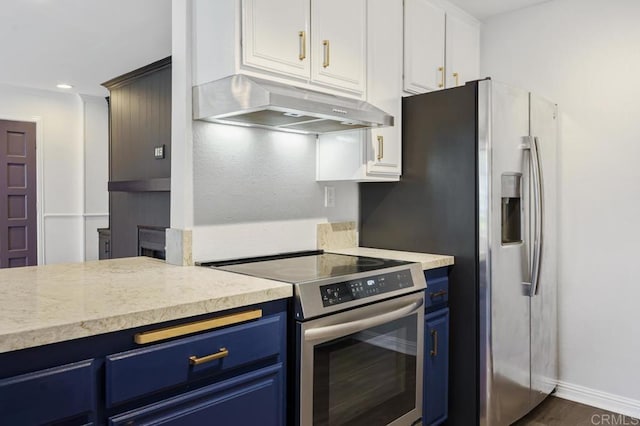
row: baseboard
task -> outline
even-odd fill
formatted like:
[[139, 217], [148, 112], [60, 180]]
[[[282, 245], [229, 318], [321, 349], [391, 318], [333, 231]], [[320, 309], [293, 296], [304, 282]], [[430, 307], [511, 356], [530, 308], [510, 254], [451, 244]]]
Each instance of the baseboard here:
[[632, 417], [640, 419], [640, 401], [612, 394], [589, 388], [565, 382], [559, 381], [557, 385], [557, 389], [554, 395], [561, 398], [580, 403]]

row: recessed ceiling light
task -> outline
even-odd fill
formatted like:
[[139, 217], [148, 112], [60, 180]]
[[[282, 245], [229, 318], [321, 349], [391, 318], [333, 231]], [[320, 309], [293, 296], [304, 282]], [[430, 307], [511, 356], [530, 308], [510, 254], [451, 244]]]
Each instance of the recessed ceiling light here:
[[55, 87], [62, 89], [70, 89], [74, 86], [68, 84], [62, 83], [61, 84], [57, 84], [57, 86]]

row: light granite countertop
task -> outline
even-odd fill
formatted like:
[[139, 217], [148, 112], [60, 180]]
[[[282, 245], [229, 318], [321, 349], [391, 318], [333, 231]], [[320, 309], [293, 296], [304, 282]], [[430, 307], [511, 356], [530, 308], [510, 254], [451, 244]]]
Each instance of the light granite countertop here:
[[143, 257], [73, 263], [0, 270], [0, 352], [5, 352], [126, 329], [285, 298], [292, 297], [292, 288], [290, 284], [195, 266], [185, 267], [168, 265], [164, 261]]
[[454, 256], [431, 254], [381, 249], [362, 247], [350, 247], [352, 248], [332, 249], [325, 249], [325, 252], [350, 255], [365, 256], [417, 262], [421, 262], [423, 270], [427, 270], [452, 265], [454, 264]]

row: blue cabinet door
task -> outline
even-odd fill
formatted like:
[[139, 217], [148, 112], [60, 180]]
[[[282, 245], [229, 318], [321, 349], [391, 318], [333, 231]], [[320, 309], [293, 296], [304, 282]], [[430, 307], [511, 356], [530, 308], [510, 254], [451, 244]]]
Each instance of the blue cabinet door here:
[[55, 423], [62, 423], [66, 425], [84, 425], [90, 423], [95, 419], [96, 399], [96, 371], [94, 359], [83, 361], [21, 375], [0, 380], [0, 425], [37, 425]]
[[124, 413], [109, 419], [109, 425], [113, 426], [161, 424], [167, 426], [237, 425], [283, 426], [285, 422], [284, 387], [284, 370], [282, 362], [274, 365], [257, 370], [154, 404]]
[[448, 411], [448, 383], [449, 331], [449, 308], [444, 308], [425, 315], [425, 346], [424, 389], [423, 425], [439, 425], [447, 419]]

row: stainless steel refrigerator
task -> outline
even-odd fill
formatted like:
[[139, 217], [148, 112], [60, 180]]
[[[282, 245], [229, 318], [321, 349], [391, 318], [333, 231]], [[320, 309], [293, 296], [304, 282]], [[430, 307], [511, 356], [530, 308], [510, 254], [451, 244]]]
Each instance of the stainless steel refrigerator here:
[[466, 426], [475, 424], [491, 426], [508, 425], [522, 417], [554, 390], [557, 378], [556, 167], [557, 137], [557, 106], [524, 90], [511, 87], [486, 79], [455, 88], [404, 98], [402, 119], [403, 175], [399, 183], [360, 183], [360, 246], [455, 255], [455, 264], [450, 271], [450, 295], [449, 424]]

